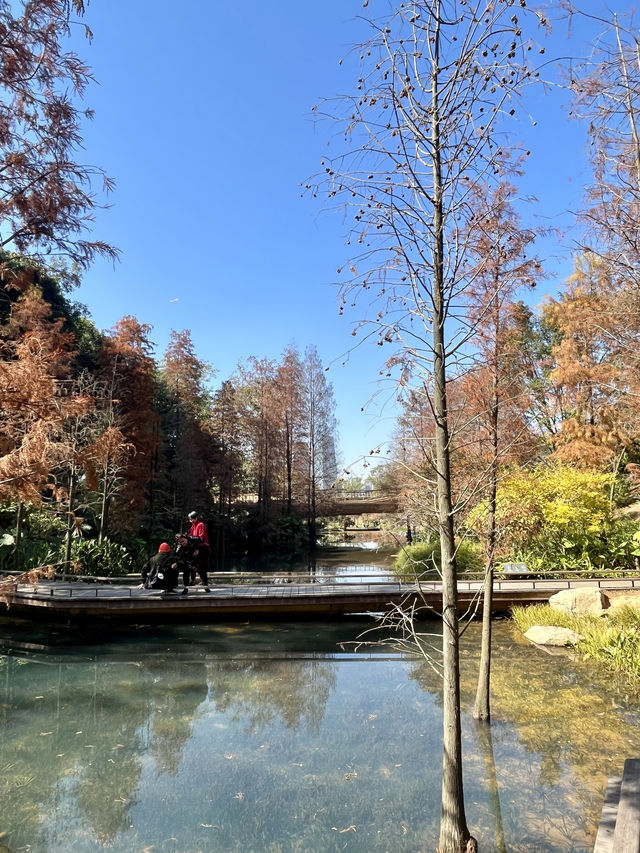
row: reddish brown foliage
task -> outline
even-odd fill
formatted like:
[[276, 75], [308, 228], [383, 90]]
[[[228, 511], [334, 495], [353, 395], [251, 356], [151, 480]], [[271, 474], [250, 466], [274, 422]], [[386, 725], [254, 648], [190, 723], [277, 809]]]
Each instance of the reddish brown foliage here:
[[[105, 242], [87, 240], [84, 235], [97, 203], [91, 184], [97, 177], [108, 190], [111, 183], [101, 170], [76, 162], [76, 153], [81, 143], [81, 122], [91, 111], [80, 111], [76, 104], [91, 78], [89, 69], [75, 53], [62, 49], [68, 34], [70, 4], [61, 0], [34, 0], [19, 4], [1, 0], [0, 5], [0, 187], [0, 246], [48, 263], [57, 255], [68, 259], [85, 269], [97, 253], [115, 258], [117, 252]], [[73, 7], [78, 11], [82, 9], [82, 3], [74, 0]]]

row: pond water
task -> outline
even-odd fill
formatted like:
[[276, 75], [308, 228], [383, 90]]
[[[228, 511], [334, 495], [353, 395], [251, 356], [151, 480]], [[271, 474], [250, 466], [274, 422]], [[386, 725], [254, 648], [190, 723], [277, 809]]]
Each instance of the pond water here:
[[[5, 616], [0, 621], [0, 850], [63, 853], [106, 850], [164, 853], [312, 853], [433, 852], [437, 842], [440, 807], [441, 729], [440, 684], [431, 666], [381, 645], [353, 645], [371, 621], [149, 626], [86, 633], [30, 626]], [[565, 653], [550, 655], [525, 643], [507, 621], [495, 623], [492, 726], [479, 728], [470, 717], [477, 671], [480, 625], [473, 624], [462, 639], [463, 750], [467, 819], [482, 852], [591, 851], [608, 776], [620, 773], [625, 757], [640, 755], [639, 701], [620, 686]], [[424, 623], [438, 646], [439, 624]]]

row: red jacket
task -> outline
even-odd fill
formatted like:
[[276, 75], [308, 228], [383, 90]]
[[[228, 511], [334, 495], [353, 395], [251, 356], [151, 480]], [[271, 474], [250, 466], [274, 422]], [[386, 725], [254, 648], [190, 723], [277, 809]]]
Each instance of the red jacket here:
[[208, 535], [206, 525], [201, 520], [197, 520], [191, 523], [188, 535], [191, 536], [196, 536], [200, 538], [204, 544], [209, 545]]

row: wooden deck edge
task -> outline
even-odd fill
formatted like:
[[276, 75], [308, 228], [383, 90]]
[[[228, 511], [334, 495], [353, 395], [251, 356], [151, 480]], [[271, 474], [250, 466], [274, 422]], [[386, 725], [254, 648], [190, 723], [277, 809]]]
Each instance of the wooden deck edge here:
[[601, 817], [596, 837], [593, 853], [612, 853], [613, 849], [613, 841], [622, 777], [612, 777], [608, 780]]
[[[441, 594], [437, 593], [418, 594], [404, 591], [400, 594], [378, 593], [342, 595], [338, 593], [323, 595], [316, 593], [310, 595], [300, 594], [290, 597], [256, 596], [252, 597], [216, 595], [215, 589], [211, 594], [193, 594], [189, 596], [164, 599], [160, 597], [67, 598], [35, 594], [17, 594], [7, 614], [37, 616], [41, 618], [58, 617], [81, 619], [112, 617], [129, 618], [187, 617], [197, 614], [217, 619], [230, 615], [244, 614], [248, 616], [269, 615], [281, 617], [286, 615], [343, 614], [382, 612], [400, 604], [407, 608], [413, 603], [424, 607], [423, 615], [438, 615], [441, 609]], [[507, 612], [513, 605], [538, 599], [539, 592], [515, 592], [494, 595], [494, 613]], [[460, 607], [468, 607], [473, 601], [478, 602], [477, 595], [462, 593], [459, 601]]]
[[621, 785], [612, 844], [611, 853], [640, 853], [640, 758], [630, 758], [625, 761]]

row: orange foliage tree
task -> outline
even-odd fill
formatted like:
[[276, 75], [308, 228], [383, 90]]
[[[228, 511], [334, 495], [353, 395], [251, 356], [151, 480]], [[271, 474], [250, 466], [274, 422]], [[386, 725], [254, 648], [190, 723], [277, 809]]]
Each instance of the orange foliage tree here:
[[5, 336], [1, 343], [0, 382], [3, 416], [0, 432], [0, 498], [40, 504], [43, 491], [51, 485], [52, 470], [63, 454], [59, 439], [65, 418], [77, 409], [77, 401], [66, 393], [73, 353], [73, 336], [62, 329], [63, 320], [52, 321], [50, 309], [36, 288], [29, 288], [14, 305], [10, 320], [4, 330]]
[[149, 338], [151, 327], [138, 321], [135, 317], [128, 315], [120, 320], [104, 339], [102, 350], [100, 354], [98, 375], [106, 385], [113, 383], [114, 406], [119, 418], [118, 428], [123, 440], [132, 449], [128, 459], [123, 461], [121, 473], [122, 483], [118, 501], [112, 512], [112, 523], [123, 530], [133, 530], [149, 506], [150, 494], [154, 480], [154, 461], [160, 439], [158, 425], [159, 419], [154, 407], [154, 386], [155, 363], [153, 357], [153, 345]]
[[632, 412], [636, 407], [627, 393], [634, 370], [620, 344], [621, 327], [628, 320], [616, 310], [619, 292], [612, 278], [610, 265], [604, 260], [590, 253], [577, 259], [574, 273], [558, 298], [548, 300], [543, 309], [546, 319], [552, 323], [560, 338], [551, 351], [552, 365], [549, 375], [550, 386], [559, 409], [560, 429], [554, 437], [553, 454], [559, 462], [600, 469], [616, 468], [621, 452], [631, 447], [632, 439], [637, 434], [640, 423], [634, 423]]
[[0, 4], [0, 154], [0, 248], [17, 251], [43, 264], [50, 264], [58, 257], [72, 261], [75, 267], [60, 269], [68, 280], [77, 281], [75, 270], [86, 268], [97, 254], [115, 258], [118, 252], [106, 242], [87, 239], [85, 234], [97, 202], [91, 183], [97, 180], [108, 190], [112, 185], [102, 170], [78, 162], [77, 153], [81, 143], [81, 123], [92, 111], [80, 109], [79, 102], [91, 78], [89, 67], [73, 52], [62, 47], [69, 34], [71, 11], [83, 12], [82, 0], [32, 0], [14, 3], [3, 0]]

